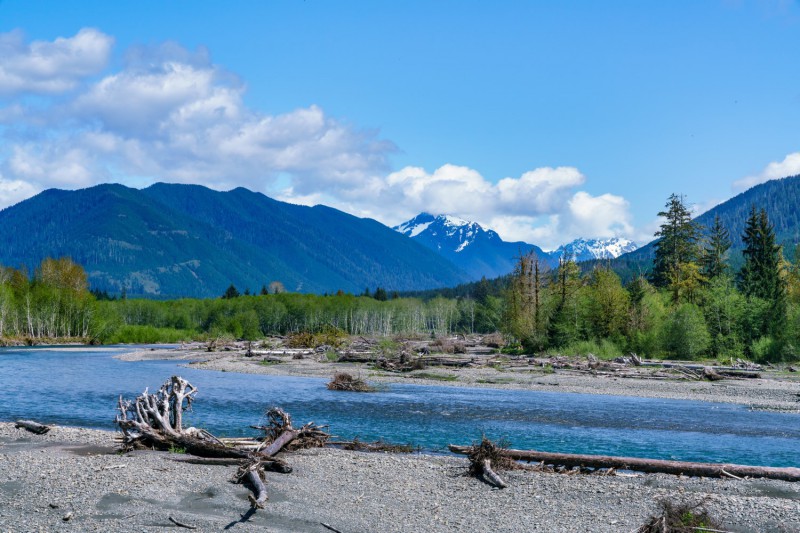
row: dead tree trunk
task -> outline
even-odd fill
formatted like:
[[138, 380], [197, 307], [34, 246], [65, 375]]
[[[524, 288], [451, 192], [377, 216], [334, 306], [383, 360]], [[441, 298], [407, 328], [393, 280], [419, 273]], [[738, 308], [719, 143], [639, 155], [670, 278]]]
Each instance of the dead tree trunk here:
[[[800, 481], [800, 468], [783, 468], [714, 463], [702, 463], [622, 457], [553, 453], [528, 450], [502, 449], [499, 454], [513, 460], [532, 462], [543, 462], [547, 464], [571, 467], [604, 468], [614, 468], [620, 470], [631, 470], [650, 473], [660, 473], [704, 477], [742, 477], [776, 479], [786, 481]], [[466, 446], [450, 445], [449, 449], [455, 453], [468, 455], [472, 453], [473, 447]]]
[[28, 420], [17, 420], [15, 423], [15, 428], [21, 428], [31, 432], [39, 435], [44, 434], [50, 431], [51, 427], [46, 425], [41, 424], [34, 421]]

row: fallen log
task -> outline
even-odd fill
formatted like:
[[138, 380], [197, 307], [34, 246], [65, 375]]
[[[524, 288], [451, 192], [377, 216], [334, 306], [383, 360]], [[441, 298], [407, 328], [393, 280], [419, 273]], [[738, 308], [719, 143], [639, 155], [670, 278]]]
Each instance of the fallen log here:
[[51, 430], [51, 426], [41, 424], [34, 421], [28, 420], [17, 420], [15, 423], [15, 428], [21, 428], [36, 434], [45, 434]]
[[252, 508], [257, 509], [263, 509], [265, 504], [268, 499], [268, 495], [262, 472], [260, 470], [261, 463], [256, 460], [248, 464], [241, 466], [236, 477], [239, 482], [245, 482], [249, 484], [254, 494], [248, 495]]
[[[554, 453], [529, 450], [501, 449], [500, 453], [507, 458], [520, 461], [538, 462], [569, 467], [612, 468], [623, 470], [714, 478], [734, 476], [743, 477], [773, 479], [794, 482], [800, 481], [800, 468], [787, 467], [783, 468], [731, 464], [690, 462], [623, 457]], [[469, 455], [473, 448], [469, 446], [452, 445], [448, 447], [453, 453]]]

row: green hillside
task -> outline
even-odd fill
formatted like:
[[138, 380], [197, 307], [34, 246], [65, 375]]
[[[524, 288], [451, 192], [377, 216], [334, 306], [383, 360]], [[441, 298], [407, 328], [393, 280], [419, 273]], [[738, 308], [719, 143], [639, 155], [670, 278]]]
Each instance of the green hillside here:
[[373, 220], [358, 218], [324, 206], [307, 207], [287, 204], [241, 188], [228, 192], [213, 191], [202, 186], [157, 184], [141, 191], [118, 185], [103, 185], [76, 191], [49, 190], [0, 212], [0, 265], [35, 267], [45, 256], [68, 256], [85, 267], [93, 287], [111, 292], [164, 298], [184, 296], [206, 297], [220, 295], [230, 283], [256, 291], [272, 281], [280, 281], [289, 290], [303, 292], [361, 291], [366, 287], [382, 286], [394, 290], [412, 290], [454, 285], [466, 280], [466, 275], [442, 257]]

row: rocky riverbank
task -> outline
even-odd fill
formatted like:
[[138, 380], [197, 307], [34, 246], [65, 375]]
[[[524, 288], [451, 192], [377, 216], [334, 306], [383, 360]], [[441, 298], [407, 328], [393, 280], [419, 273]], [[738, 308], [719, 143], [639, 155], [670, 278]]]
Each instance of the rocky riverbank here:
[[115, 452], [113, 433], [59, 426], [41, 437], [14, 428], [12, 424], [0, 423], [0, 531], [149, 531], [181, 530], [172, 520], [206, 531], [330, 531], [323, 523], [343, 532], [556, 531], [632, 532], [658, 511], [658, 501], [667, 498], [677, 501], [706, 502], [706, 509], [730, 531], [800, 531], [800, 485], [778, 481], [686, 478], [664, 475], [606, 477], [518, 471], [504, 474], [510, 486], [502, 490], [494, 489], [465, 474], [468, 465], [464, 458], [421, 455], [398, 455], [315, 449], [285, 455], [295, 470], [290, 474], [268, 474], [270, 498], [266, 508], [250, 514], [246, 487], [231, 483], [234, 467], [195, 465], [177, 462], [184, 455], [165, 452], [138, 452], [122, 455]]
[[331, 378], [335, 372], [347, 372], [374, 383], [411, 383], [449, 386], [536, 390], [558, 392], [646, 397], [733, 403], [747, 405], [753, 409], [800, 413], [800, 381], [796, 374], [762, 370], [760, 379], [726, 379], [719, 381], [692, 380], [682, 379], [679, 374], [672, 379], [650, 379], [657, 369], [644, 369], [627, 377], [599, 372], [595, 374], [567, 369], [554, 369], [548, 366], [530, 365], [521, 366], [435, 367], [401, 373], [382, 371], [367, 363], [331, 362], [325, 354], [303, 349], [277, 349], [246, 357], [242, 350], [208, 352], [196, 344], [182, 347], [134, 350], [117, 357], [131, 361], [147, 359], [173, 359], [184, 360], [194, 368], [255, 374], [305, 376]]

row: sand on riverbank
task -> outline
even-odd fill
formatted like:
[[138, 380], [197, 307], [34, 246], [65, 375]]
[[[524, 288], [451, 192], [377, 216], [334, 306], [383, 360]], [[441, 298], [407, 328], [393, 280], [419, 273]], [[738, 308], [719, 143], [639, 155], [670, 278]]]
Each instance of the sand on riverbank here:
[[248, 514], [247, 488], [230, 482], [234, 467], [192, 465], [174, 461], [184, 456], [165, 452], [137, 452], [121, 455], [114, 452], [114, 433], [76, 428], [57, 427], [44, 436], [36, 436], [0, 422], [0, 531], [161, 531], [177, 527], [169, 518], [198, 527], [198, 531], [327, 531], [323, 522], [343, 532], [552, 531], [632, 532], [658, 511], [659, 499], [706, 501], [706, 508], [730, 531], [800, 531], [800, 484], [762, 480], [705, 479], [658, 475], [608, 477], [522, 472], [506, 473], [510, 487], [499, 491], [465, 475], [466, 459], [456, 457], [376, 454], [326, 449], [315, 449], [283, 455], [295, 472], [268, 475], [269, 502], [266, 509]]
[[774, 373], [763, 373], [764, 379], [727, 379], [720, 381], [661, 380], [626, 378], [573, 372], [569, 370], [549, 371], [538, 367], [526, 368], [497, 369], [490, 367], [450, 369], [433, 367], [423, 370], [404, 373], [393, 373], [375, 370], [365, 363], [334, 363], [311, 351], [306, 351], [302, 359], [293, 359], [294, 354], [305, 352], [296, 350], [273, 351], [267, 356], [246, 357], [237, 351], [209, 352], [195, 348], [175, 348], [139, 349], [116, 356], [129, 361], [152, 359], [184, 360], [194, 368], [241, 373], [329, 378], [336, 372], [348, 372], [375, 383], [409, 383], [450, 386], [535, 390], [557, 392], [630, 396], [720, 402], [747, 405], [753, 409], [800, 413], [800, 380], [793, 378], [782, 379]]

